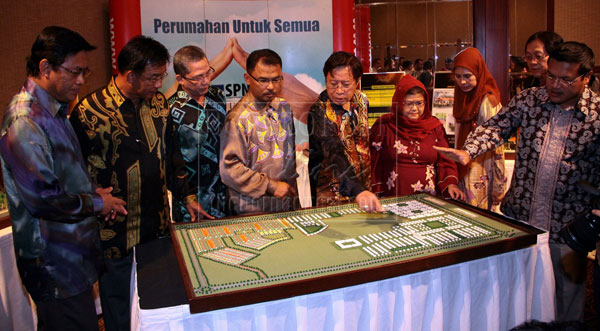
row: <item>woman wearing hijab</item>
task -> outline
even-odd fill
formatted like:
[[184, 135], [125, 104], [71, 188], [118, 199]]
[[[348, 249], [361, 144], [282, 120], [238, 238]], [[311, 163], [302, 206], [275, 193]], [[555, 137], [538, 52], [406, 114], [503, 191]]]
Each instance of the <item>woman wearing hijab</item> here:
[[435, 151], [432, 146], [448, 146], [443, 125], [439, 120], [431, 115], [431, 110], [428, 103], [428, 95], [423, 84], [410, 75], [406, 75], [399, 82], [393, 97], [393, 108], [392, 112], [381, 117], [375, 122], [371, 129], [371, 163], [373, 186], [373, 192], [380, 193], [384, 196], [393, 196], [406, 195], [421, 192], [427, 192], [433, 194], [443, 194], [455, 199], [464, 199], [464, 194], [458, 187], [458, 177], [456, 164]]
[[[469, 133], [493, 116], [502, 108], [500, 101], [500, 93], [494, 79], [491, 75], [479, 51], [475, 48], [468, 48], [455, 56], [454, 76], [456, 84], [454, 94], [453, 114], [457, 123], [455, 144], [457, 149], [462, 148]], [[503, 146], [493, 151], [486, 153], [478, 157], [466, 166], [458, 165], [459, 175], [459, 185], [465, 194], [467, 203], [477, 207], [498, 212], [500, 203], [505, 191], [506, 182]]]

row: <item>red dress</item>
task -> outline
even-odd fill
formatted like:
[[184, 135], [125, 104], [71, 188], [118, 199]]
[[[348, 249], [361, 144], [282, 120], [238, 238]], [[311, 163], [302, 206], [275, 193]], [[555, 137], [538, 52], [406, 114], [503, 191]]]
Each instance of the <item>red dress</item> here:
[[[380, 117], [371, 128], [370, 137], [372, 192], [384, 196], [392, 196], [407, 195], [419, 192], [427, 192], [433, 194], [440, 194], [445, 193], [447, 187], [452, 184], [458, 184], [458, 176], [456, 164], [433, 149], [433, 146], [449, 147], [442, 124], [437, 118], [432, 116], [428, 103], [427, 93], [423, 84], [408, 74], [401, 79], [393, 96], [392, 113]], [[420, 119], [412, 120], [403, 116], [401, 111], [405, 96], [409, 91], [413, 94], [419, 90], [424, 97], [425, 104]]]
[[443, 126], [436, 127], [422, 140], [407, 139], [394, 133], [394, 125], [381, 119], [373, 125], [371, 132], [371, 150], [373, 193], [379, 193], [383, 196], [392, 196], [407, 195], [419, 192], [428, 192], [434, 194], [442, 194], [450, 184], [458, 184], [458, 176], [455, 163], [435, 151], [432, 146], [448, 147]]

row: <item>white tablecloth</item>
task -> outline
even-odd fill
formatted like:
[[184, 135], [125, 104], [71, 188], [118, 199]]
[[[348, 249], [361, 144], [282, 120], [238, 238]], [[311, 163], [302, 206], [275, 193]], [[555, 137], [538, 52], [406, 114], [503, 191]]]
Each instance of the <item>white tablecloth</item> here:
[[547, 234], [538, 235], [538, 245], [516, 251], [464, 263], [379, 281], [323, 292], [256, 304], [190, 315], [188, 304], [160, 309], [142, 310], [139, 306], [136, 273], [132, 279], [132, 330], [341, 330], [506, 330], [532, 319], [548, 322], [554, 320], [554, 281]]
[[16, 265], [11, 227], [0, 230], [0, 263], [2, 270], [0, 273], [0, 330], [34, 330], [37, 322], [29, 297], [26, 291], [22, 286]]

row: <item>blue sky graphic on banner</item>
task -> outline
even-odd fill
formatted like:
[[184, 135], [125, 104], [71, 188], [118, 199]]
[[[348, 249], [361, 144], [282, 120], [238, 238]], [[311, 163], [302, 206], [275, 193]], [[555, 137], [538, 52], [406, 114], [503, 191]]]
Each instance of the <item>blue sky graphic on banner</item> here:
[[[205, 50], [209, 59], [221, 52], [230, 38], [235, 37], [242, 48], [249, 53], [254, 50], [264, 48], [271, 48], [281, 56], [283, 61], [283, 71], [294, 76], [306, 86], [318, 93], [324, 88], [323, 64], [333, 50], [331, 16], [331, 0], [302, 0], [296, 1], [282, 0], [260, 1], [224, 1], [172, 0], [167, 3], [161, 0], [140, 0], [142, 34], [151, 36], [165, 45], [172, 55], [180, 48], [186, 45], [197, 45]], [[215, 85], [221, 85], [229, 98], [240, 98], [246, 90], [243, 75], [244, 71], [234, 59], [224, 72], [211, 83]], [[164, 81], [162, 90], [166, 91], [176, 80], [171, 65], [169, 75]]]

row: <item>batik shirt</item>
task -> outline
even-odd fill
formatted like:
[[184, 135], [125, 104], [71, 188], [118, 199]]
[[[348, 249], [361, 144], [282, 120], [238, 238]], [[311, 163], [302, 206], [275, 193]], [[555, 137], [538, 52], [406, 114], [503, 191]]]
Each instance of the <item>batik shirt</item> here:
[[[222, 91], [211, 86], [205, 96], [204, 104], [200, 105], [194, 100], [179, 86], [176, 92], [169, 100], [170, 112], [177, 131], [181, 153], [186, 163], [186, 171], [189, 186], [197, 186], [197, 199], [205, 211], [211, 215], [218, 218], [226, 216], [226, 187], [221, 181], [219, 171], [220, 133], [224, 123], [226, 114], [225, 98]], [[190, 216], [181, 200], [173, 209], [173, 218], [178, 221], [189, 221]]]
[[310, 151], [309, 158], [309, 171], [313, 204], [318, 206], [343, 201], [350, 197], [354, 197], [371, 186], [370, 179], [371, 174], [370, 165], [368, 116], [368, 101], [366, 95], [357, 90], [350, 101], [350, 109], [346, 110], [332, 102], [331, 102], [326, 90], [321, 93], [318, 100], [311, 108], [309, 114], [308, 126]]
[[95, 193], [74, 132], [66, 117], [67, 105], [58, 102], [32, 80], [28, 79], [18, 94], [14, 96], [5, 114], [0, 135], [0, 152], [2, 156], [2, 168], [13, 232], [14, 245], [18, 269], [23, 283], [34, 300], [46, 301], [55, 298], [69, 298], [91, 288], [97, 278], [97, 267], [101, 260], [98, 231], [98, 221], [95, 215], [103, 210], [102, 198]]
[[296, 181], [295, 134], [292, 111], [289, 104], [282, 99], [276, 98], [266, 107], [260, 110], [255, 107], [248, 93], [228, 114], [225, 124], [221, 133], [221, 157], [220, 170], [223, 183], [228, 186], [230, 202], [234, 212], [240, 214], [256, 212], [270, 212], [287, 211], [293, 209], [295, 201], [289, 197], [280, 200], [267, 192], [273, 192], [278, 181], [283, 181], [296, 188]]
[[170, 217], [167, 189], [168, 183], [175, 202], [190, 194], [186, 181], [185, 165], [177, 144], [166, 98], [159, 92], [149, 101], [142, 101], [137, 111], [131, 100], [126, 98], [112, 79], [106, 87], [97, 90], [87, 96], [77, 104], [70, 118], [78, 137], [92, 178], [101, 187], [113, 187], [112, 195], [125, 200], [128, 216], [117, 216], [115, 220], [103, 221], [101, 225], [101, 241], [105, 258], [121, 258], [128, 254], [133, 246], [167, 234]]
[[[501, 145], [520, 130], [514, 170], [509, 190], [502, 201], [501, 211], [508, 216], [536, 225], [550, 232], [550, 242], [562, 242], [558, 233], [563, 227], [574, 220], [577, 215], [590, 211], [593, 206], [593, 196], [579, 187], [578, 182], [585, 180], [597, 188], [600, 184], [600, 98], [586, 86], [575, 107], [564, 110], [550, 101], [545, 88], [533, 88], [525, 90], [512, 99], [500, 112], [470, 134], [463, 148], [472, 158]], [[547, 205], [548, 212], [539, 213], [533, 210], [540, 210], [542, 205]]]

